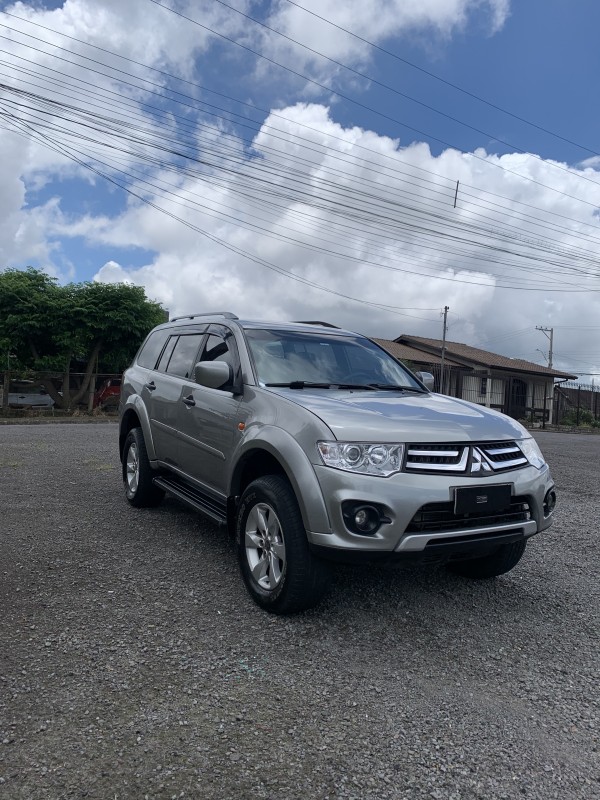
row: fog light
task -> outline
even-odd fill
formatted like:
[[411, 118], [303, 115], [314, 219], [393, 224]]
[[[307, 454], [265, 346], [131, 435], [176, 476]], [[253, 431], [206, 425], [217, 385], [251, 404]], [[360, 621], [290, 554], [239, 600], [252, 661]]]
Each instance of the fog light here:
[[343, 503], [342, 510], [344, 520], [348, 529], [355, 533], [366, 535], [372, 535], [378, 530], [382, 523], [389, 521], [382, 510], [376, 506], [354, 501], [347, 501]]
[[379, 523], [379, 515], [376, 509], [369, 507], [362, 507], [355, 511], [354, 520], [356, 526], [361, 532], [370, 533], [378, 527]]
[[552, 489], [546, 493], [543, 504], [544, 516], [549, 516], [553, 511], [556, 505], [556, 492]]

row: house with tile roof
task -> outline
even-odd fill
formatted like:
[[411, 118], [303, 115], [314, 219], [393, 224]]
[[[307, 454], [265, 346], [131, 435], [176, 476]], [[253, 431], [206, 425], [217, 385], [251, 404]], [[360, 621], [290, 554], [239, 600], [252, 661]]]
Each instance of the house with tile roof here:
[[443, 393], [502, 411], [517, 419], [525, 419], [532, 422], [552, 420], [554, 387], [556, 381], [577, 379], [574, 375], [520, 359], [515, 359], [460, 343], [440, 340], [401, 334], [396, 340], [374, 339], [395, 358], [418, 370], [432, 372], [436, 380], [435, 389]]

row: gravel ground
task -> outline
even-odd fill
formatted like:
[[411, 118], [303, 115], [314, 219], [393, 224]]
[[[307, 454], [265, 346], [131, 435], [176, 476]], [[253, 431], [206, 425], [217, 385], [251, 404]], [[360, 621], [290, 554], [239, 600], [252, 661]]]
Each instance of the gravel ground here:
[[472, 798], [600, 799], [598, 633], [598, 476], [600, 437], [542, 433], [537, 436], [552, 466], [561, 502], [553, 529], [531, 541], [524, 559], [511, 574], [490, 582], [472, 583], [429, 567], [337, 568], [331, 595], [318, 609], [289, 619], [270, 616], [253, 605], [242, 586], [231, 545], [216, 528], [171, 499], [155, 510], [133, 510], [122, 497], [116, 449], [117, 426], [113, 425], [8, 425], [0, 428], [0, 797], [17, 800], [165, 798], [338, 798], [466, 800]]

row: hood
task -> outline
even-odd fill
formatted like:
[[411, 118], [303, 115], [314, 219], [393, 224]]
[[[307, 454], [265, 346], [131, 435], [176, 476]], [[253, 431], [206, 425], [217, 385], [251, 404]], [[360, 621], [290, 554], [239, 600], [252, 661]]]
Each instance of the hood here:
[[440, 394], [419, 394], [384, 391], [351, 391], [277, 388], [272, 391], [309, 410], [323, 421], [340, 441], [410, 442], [431, 443], [511, 440], [529, 437], [528, 432], [515, 420], [489, 408]]

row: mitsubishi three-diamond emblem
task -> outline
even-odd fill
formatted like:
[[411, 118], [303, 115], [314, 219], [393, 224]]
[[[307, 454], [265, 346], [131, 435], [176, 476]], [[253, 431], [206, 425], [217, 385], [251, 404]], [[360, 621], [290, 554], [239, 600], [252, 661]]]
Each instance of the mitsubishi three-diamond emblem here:
[[480, 472], [488, 472], [493, 470], [493, 466], [482, 451], [476, 447], [472, 447], [471, 470], [472, 473]]

